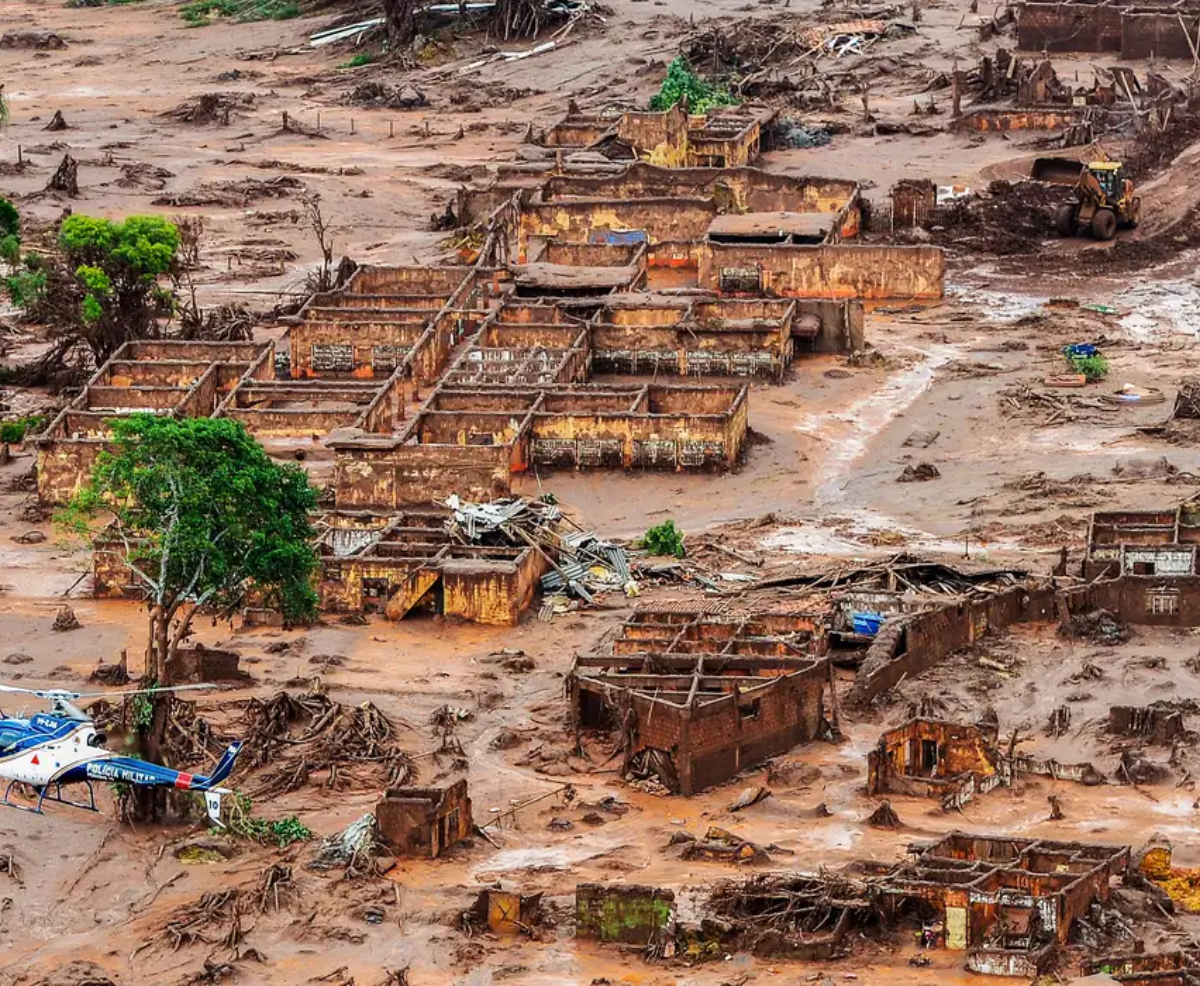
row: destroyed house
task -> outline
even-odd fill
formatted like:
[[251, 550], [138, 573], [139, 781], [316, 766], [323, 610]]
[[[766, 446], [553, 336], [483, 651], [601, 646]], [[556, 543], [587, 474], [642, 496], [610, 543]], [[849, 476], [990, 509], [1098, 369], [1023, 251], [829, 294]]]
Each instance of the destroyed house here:
[[875, 749], [868, 754], [867, 793], [874, 796], [887, 793], [938, 798], [944, 809], [960, 809], [977, 795], [986, 793], [1001, 785], [1010, 785], [1016, 775], [1029, 774], [1093, 785], [1103, 783], [1105, 778], [1090, 762], [1067, 764], [1023, 754], [1006, 755], [997, 747], [998, 727], [995, 721], [965, 724], [915, 717], [882, 735]]
[[[499, 265], [512, 258], [526, 266], [549, 250], [575, 245], [645, 246], [644, 280], [647, 289], [693, 287], [733, 296], [821, 299], [941, 298], [945, 258], [938, 247], [859, 244], [863, 208], [857, 183], [838, 179], [775, 175], [749, 167], [663, 167], [639, 161], [621, 170], [564, 170], [532, 185], [526, 178], [513, 185], [502, 177], [491, 187], [465, 193], [459, 201], [459, 222], [486, 221], [494, 236], [481, 256], [485, 263]], [[606, 294], [623, 275], [620, 268], [602, 268], [580, 277], [596, 279], [596, 290]], [[576, 293], [573, 283], [563, 282], [564, 292]]]
[[972, 793], [983, 793], [1000, 783], [994, 733], [986, 739], [980, 727], [923, 718], [913, 718], [882, 735], [876, 748], [869, 753], [867, 791], [871, 795], [886, 793], [936, 797], [959, 807]]
[[225, 342], [138, 341], [125, 343], [94, 373], [82, 390], [37, 437], [38, 455], [37, 470], [38, 496], [43, 503], [61, 503], [70, 499], [88, 479], [98, 454], [106, 448], [111, 434], [108, 421], [127, 414], [144, 413], [182, 417], [213, 417], [252, 366], [262, 363], [264, 375], [273, 375], [271, 343]]
[[1200, 7], [1192, 0], [1173, 3], [1157, 3], [1152, 0], [1069, 0], [1060, 3], [1026, 2], [1017, 5], [1017, 47], [1025, 51], [1113, 53], [1125, 61], [1151, 58], [1192, 60], [1200, 17]]
[[1094, 513], [1089, 524], [1087, 555], [1082, 574], [1089, 580], [1117, 576], [1189, 577], [1200, 573], [1197, 567], [1197, 548], [1200, 543], [1200, 501], [1189, 501], [1170, 509]]
[[1193, 986], [1200, 977], [1200, 955], [1192, 949], [1152, 953], [1139, 951], [1127, 955], [1090, 956], [1081, 963], [1080, 974], [1084, 976], [1106, 975], [1125, 986]]
[[469, 837], [473, 829], [472, 806], [466, 779], [462, 779], [446, 787], [387, 789], [376, 806], [375, 813], [380, 835], [385, 845], [402, 856], [436, 858], [455, 844]]
[[329, 441], [336, 450], [335, 485], [340, 508], [393, 510], [404, 504], [426, 502], [456, 493], [472, 499], [489, 499], [509, 493], [511, 477], [532, 467], [655, 469], [677, 471], [725, 469], [738, 462], [747, 432], [747, 388], [743, 386], [626, 386], [590, 385], [511, 389], [444, 386], [435, 391], [407, 427], [396, 436], [347, 436]]
[[568, 679], [572, 720], [576, 729], [620, 730], [624, 752], [623, 774], [656, 777], [669, 791], [690, 795], [728, 779], [742, 770], [832, 731], [837, 721], [829, 660], [822, 656], [823, 638], [819, 618], [803, 615], [737, 615], [669, 607], [640, 610], [623, 627], [611, 654], [579, 655]]
[[490, 310], [509, 275], [505, 272], [473, 267], [372, 267], [360, 267], [341, 290], [313, 295], [300, 312], [299, 321], [290, 328], [287, 338], [290, 372], [292, 379], [338, 379], [351, 378], [385, 380], [397, 373], [419, 386], [435, 382], [445, 369], [452, 350], [462, 338], [476, 330]]
[[778, 112], [765, 106], [716, 107], [706, 114], [689, 115], [679, 103], [664, 111], [630, 111], [619, 115], [583, 114], [572, 104], [565, 115], [542, 136], [542, 145], [564, 153], [593, 150], [612, 160], [646, 160], [656, 164], [677, 167], [734, 167], [751, 164], [765, 148], [767, 133]]
[[1130, 860], [1129, 847], [1101, 846], [1018, 838], [977, 836], [956, 832], [929, 846], [911, 847], [912, 861], [902, 864], [875, 885], [874, 894], [885, 914], [893, 918], [907, 916], [939, 929], [946, 948], [967, 951], [967, 968], [978, 973], [1035, 978], [1052, 966], [1058, 947], [1068, 941], [1073, 924], [1086, 914], [1093, 902], [1109, 900], [1112, 878], [1123, 876]]
[[394, 621], [418, 610], [487, 624], [515, 625], [534, 597], [546, 565], [545, 556], [531, 546], [461, 544], [451, 539], [446, 529], [447, 515], [444, 511], [409, 509], [390, 515], [336, 511], [323, 517], [319, 525], [324, 528], [317, 545], [322, 569], [318, 590], [323, 613], [379, 613]]

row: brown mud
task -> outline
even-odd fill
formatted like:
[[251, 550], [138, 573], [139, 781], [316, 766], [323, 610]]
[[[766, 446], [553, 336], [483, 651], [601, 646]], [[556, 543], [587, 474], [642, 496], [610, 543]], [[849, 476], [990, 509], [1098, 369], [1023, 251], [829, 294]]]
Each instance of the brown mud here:
[[[957, 829], [1136, 845], [1156, 831], [1174, 840], [1179, 865], [1200, 865], [1194, 792], [1169, 781], [1139, 789], [1027, 780], [946, 814], [932, 801], [891, 795], [901, 829], [870, 826], [877, 802], [864, 794], [866, 756], [883, 729], [902, 720], [909, 703], [932, 696], [965, 722], [989, 706], [1039, 754], [1112, 768], [1112, 746], [1095, 728], [1116, 689], [1128, 703], [1200, 698], [1195, 635], [1148, 629], [1112, 648], [1025, 629], [949, 661], [858, 717], [843, 717], [844, 742], [811, 744], [691, 799], [657, 797], [626, 786], [610, 765], [573, 756], [562, 683], [576, 651], [596, 649], [635, 605], [615, 592], [595, 607], [503, 630], [428, 618], [292, 631], [198, 624], [196, 641], [238, 651], [252, 680], [196, 699], [216, 719], [231, 705], [318, 677], [330, 696], [350, 707], [370, 700], [396, 723], [422, 784], [460, 775], [429, 718], [445, 705], [471, 713], [454, 728], [480, 824], [538, 795], [553, 795], [487, 829], [499, 848], [478, 837], [438, 861], [401, 859], [382, 881], [348, 881], [304, 869], [313, 849], [240, 846], [230, 858], [177, 858], [199, 827], [146, 830], [117, 825], [107, 790], [95, 815], [55, 807], [43, 816], [0, 810], [0, 846], [19, 863], [20, 881], [0, 875], [0, 984], [205, 982], [204, 961], [235, 963], [238, 983], [385, 982], [386, 970], [408, 969], [412, 984], [787, 983], [854, 977], [862, 986], [967, 986], [960, 953], [932, 952], [930, 967], [911, 967], [912, 941], [869, 945], [844, 963], [801, 963], [733, 955], [688, 968], [571, 939], [574, 885], [588, 880], [654, 884], [686, 893], [732, 874], [728, 866], [664, 852], [673, 834], [719, 825], [752, 842], [779, 846], [769, 870], [897, 861], [909, 843]], [[1174, 503], [1200, 487], [1200, 449], [1140, 430], [1160, 424], [1198, 357], [1193, 207], [1200, 194], [1194, 144], [1161, 152], [1146, 167], [1144, 227], [1108, 247], [1036, 236], [1030, 225], [1012, 250], [955, 250], [944, 305], [868, 314], [869, 360], [821, 356], [798, 361], [782, 386], [752, 385], [750, 422], [763, 439], [728, 476], [548, 474], [522, 477], [520, 493], [552, 492], [590, 529], [630, 539], [670, 516], [680, 528], [765, 557], [764, 573], [904, 551], [1049, 570], [1063, 545], [1078, 553], [1089, 511]], [[511, 158], [529, 125], [548, 126], [573, 98], [586, 110], [621, 101], [643, 104], [694, 22], [746, 16], [735, 0], [609, 0], [606, 17], [545, 56], [469, 69], [477, 41], [425, 68], [338, 69], [351, 52], [305, 46], [329, 17], [187, 28], [171, 4], [80, 7], [16, 0], [0, 11], [0, 31], [54, 32], [66, 44], [0, 49], [12, 121], [0, 134], [0, 190], [42, 222], [66, 209], [114, 216], [159, 211], [205, 218], [202, 301], [267, 307], [300, 289], [320, 250], [302, 223], [301, 193], [319, 193], [340, 254], [375, 263], [435, 262], [446, 254], [428, 223], [462, 181]], [[834, 110], [796, 100], [802, 119], [842, 124], [829, 146], [767, 153], [766, 169], [858, 179], [875, 202], [902, 176], [980, 187], [1021, 177], [1038, 151], [1007, 137], [881, 135], [860, 127], [858, 90], [869, 88], [874, 116], [904, 123], [933, 76], [981, 53], [964, 0], [924, 3], [918, 32], [846, 60], [847, 90]], [[0, 682], [82, 689], [97, 664], [140, 653], [145, 615], [137, 605], [86, 598], [87, 557], [29, 509], [32, 450], [17, 448], [0, 482]], [[545, 894], [561, 928], [541, 941], [464, 936], [455, 919], [485, 883]], [[252, 906], [231, 938], [232, 911], [218, 907], [201, 940], [174, 950], [158, 936], [204, 895], [237, 889], [248, 901], [273, 862], [293, 866], [294, 887], [277, 907]], [[327, 788], [320, 779], [255, 806], [270, 819], [296, 814], [321, 837], [374, 809], [377, 787]], [[1042, 378], [1063, 371], [1062, 345], [1102, 339], [1112, 368], [1107, 382], [1039, 401]], [[429, 106], [362, 106], [343, 98], [365, 82], [419, 89]], [[41, 191], [65, 151], [80, 161], [77, 199]], [[1132, 406], [1113, 397], [1124, 383], [1164, 391], [1167, 402]], [[734, 815], [727, 807], [743, 788], [763, 782], [773, 796]], [[1078, 727], [1052, 740], [1041, 727], [1066, 702]], [[67, 592], [82, 628], [54, 635], [50, 628]], [[940, 474], [929, 482], [896, 484], [904, 468], [929, 462]], [[803, 2], [787, 10], [810, 19], [860, 16]], [[644, 602], [711, 593], [647, 585]], [[533, 670], [509, 671], [494, 655], [521, 649]], [[14, 410], [47, 397], [4, 389], [2, 399]], [[930, 124], [946, 122], [948, 95], [938, 91]], [[1061, 56], [1059, 73], [1087, 69], [1085, 56]], [[1048, 821], [1047, 796], [1059, 798], [1065, 819]], [[1070, 680], [1088, 665], [1103, 673], [1091, 684]], [[10, 353], [27, 358], [37, 345], [18, 338]], [[41, 132], [58, 110], [71, 129]], [[251, 182], [274, 182], [271, 195], [250, 195]], [[47, 535], [40, 544], [15, 541], [33, 529]], [[746, 571], [726, 556], [713, 567]]]

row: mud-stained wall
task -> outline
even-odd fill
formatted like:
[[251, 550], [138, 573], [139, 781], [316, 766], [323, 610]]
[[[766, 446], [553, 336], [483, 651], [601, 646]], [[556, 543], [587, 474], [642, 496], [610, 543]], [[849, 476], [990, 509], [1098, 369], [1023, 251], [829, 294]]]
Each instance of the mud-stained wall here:
[[537, 237], [558, 239], [568, 242], [621, 242], [640, 232], [650, 244], [664, 241], [697, 240], [704, 236], [718, 210], [712, 200], [693, 198], [648, 198], [549, 202], [529, 205], [522, 209], [518, 227], [517, 263], [527, 263], [531, 250], [531, 239]]
[[360, 416], [360, 408], [351, 408], [344, 410], [316, 410], [300, 408], [271, 409], [267, 408], [228, 408], [223, 416], [241, 423], [252, 435], [266, 437], [302, 437], [325, 436], [336, 429], [353, 425]]
[[673, 891], [650, 887], [631, 885], [606, 886], [592, 883], [581, 883], [576, 888], [576, 937], [641, 946], [668, 941], [674, 937], [675, 900]]
[[594, 176], [556, 176], [549, 179], [543, 188], [543, 200], [548, 202], [566, 199], [607, 200], [673, 198], [714, 200], [721, 212], [764, 212], [837, 213], [858, 198], [857, 183], [842, 179], [788, 176], [741, 167], [723, 168], [662, 168], [637, 163], [619, 174]]
[[812, 671], [780, 678], [769, 684], [693, 709], [686, 723], [685, 746], [677, 760], [681, 793], [688, 795], [720, 783], [744, 769], [816, 737], [823, 721], [823, 697], [828, 669], [822, 661]]
[[1200, 626], [1200, 576], [1164, 578], [1160, 577], [1127, 575], [1123, 577], [1090, 585], [1082, 596], [1072, 596], [1072, 611], [1099, 608], [1107, 609], [1123, 622], [1131, 624], [1188, 628]]
[[379, 266], [360, 266], [347, 285], [347, 293], [366, 294], [423, 294], [448, 296], [458, 289], [473, 272], [474, 268], [467, 266], [451, 266], [433, 267], [415, 266], [401, 267]]
[[[867, 792], [872, 795], [886, 792], [932, 794], [945, 793], [945, 781], [966, 774], [992, 775], [996, 769], [979, 728], [974, 726], [917, 718], [884, 733], [876, 749], [869, 753]], [[936, 770], [928, 773], [921, 759], [925, 743], [933, 743], [936, 748]], [[927, 791], [911, 791], [907, 782], [912, 779], [930, 780], [937, 778]]]
[[944, 253], [940, 248], [920, 246], [874, 246], [842, 244], [815, 246], [771, 246], [710, 243], [699, 272], [700, 286], [724, 294], [760, 293], [780, 297], [834, 299], [856, 298], [870, 300], [903, 299], [930, 300], [944, 296]]
[[435, 858], [456, 843], [470, 836], [473, 824], [471, 800], [465, 778], [445, 788], [406, 788], [385, 790], [383, 799], [377, 803], [375, 812], [380, 834], [385, 844], [400, 855]]
[[1045, 52], [1119, 52], [1121, 47], [1121, 29], [1122, 11], [1118, 6], [1092, 3], [1025, 3], [1018, 6], [1017, 23], [1018, 48], [1023, 51]]
[[1126, 12], [1121, 19], [1121, 59], [1131, 60], [1156, 58], [1193, 60], [1192, 46], [1198, 35], [1198, 19], [1194, 13], [1182, 14], [1173, 10], [1158, 12]]
[[1083, 112], [1070, 109], [1024, 109], [1018, 110], [980, 109], [965, 113], [953, 122], [952, 128], [959, 131], [972, 130], [984, 132], [1001, 132], [1031, 130], [1064, 130], [1084, 120]]
[[90, 477], [95, 461], [108, 444], [100, 439], [55, 439], [39, 446], [37, 458], [37, 489], [40, 502], [47, 505], [59, 505], [67, 502], [80, 490]]
[[493, 562], [468, 559], [445, 559], [441, 564], [443, 592], [443, 613], [448, 616], [456, 616], [479, 623], [494, 625], [516, 625], [525, 609], [531, 605], [545, 567], [542, 556], [530, 548], [515, 562]]
[[1043, 622], [1057, 618], [1055, 590], [1051, 585], [1035, 588], [1015, 587], [982, 600], [956, 602], [937, 610], [888, 620], [874, 640], [859, 670], [847, 701], [851, 705], [861, 706], [906, 678], [914, 678], [938, 663], [949, 654], [967, 646], [990, 631], [1001, 630], [1015, 622]]
[[392, 510], [406, 504], [424, 504], [456, 494], [471, 500], [490, 500], [510, 493], [510, 449], [502, 446], [407, 445], [383, 450], [342, 445], [336, 449], [334, 480], [338, 508]]
[[292, 327], [289, 334], [291, 357], [291, 376], [295, 379], [318, 377], [323, 379], [388, 377], [406, 359], [413, 348], [426, 332], [429, 321], [436, 313], [426, 312], [413, 317], [399, 317], [394, 321], [388, 320], [388, 313], [370, 313], [379, 321], [304, 321]]

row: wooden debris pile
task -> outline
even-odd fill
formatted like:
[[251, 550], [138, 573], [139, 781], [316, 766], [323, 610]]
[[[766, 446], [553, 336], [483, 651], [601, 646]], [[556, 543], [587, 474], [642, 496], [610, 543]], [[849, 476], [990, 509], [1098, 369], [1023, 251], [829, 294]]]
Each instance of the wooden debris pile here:
[[248, 745], [242, 757], [250, 767], [271, 767], [260, 779], [255, 798], [268, 798], [294, 791], [308, 783], [314, 774], [325, 774], [324, 785], [330, 789], [394, 787], [408, 784], [416, 777], [412, 759], [397, 743], [398, 726], [370, 701], [351, 708], [333, 700], [315, 688], [298, 697], [282, 691], [266, 700], [252, 699], [246, 705], [240, 729]]
[[842, 953], [841, 943], [850, 929], [871, 923], [876, 916], [868, 883], [824, 871], [818, 874], [761, 875], [745, 881], [726, 881], [716, 885], [708, 900], [708, 908], [714, 916], [729, 925], [742, 946], [758, 952], [789, 950], [805, 946], [824, 945], [830, 959]]
[[623, 547], [606, 541], [574, 524], [557, 505], [540, 499], [508, 498], [485, 503], [473, 503], [452, 495], [446, 502], [452, 513], [445, 526], [451, 539], [466, 544], [531, 548], [543, 557], [551, 569], [542, 577], [542, 587], [548, 596], [574, 596], [590, 604], [599, 591], [627, 588], [632, 581], [628, 556]]

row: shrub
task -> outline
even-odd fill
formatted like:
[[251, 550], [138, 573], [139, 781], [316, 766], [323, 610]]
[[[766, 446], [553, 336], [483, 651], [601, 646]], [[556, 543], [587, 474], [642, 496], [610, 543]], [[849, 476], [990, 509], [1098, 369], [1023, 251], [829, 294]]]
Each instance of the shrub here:
[[299, 17], [301, 12], [294, 0], [193, 0], [180, 6], [180, 16], [192, 26], [200, 26], [221, 18], [227, 18], [240, 23], [267, 20], [283, 20]]
[[374, 53], [365, 52], [357, 54], [347, 61], [337, 67], [344, 69], [352, 69], [365, 66], [374, 63], [377, 57]]
[[647, 550], [651, 555], [681, 558], [685, 556], [686, 552], [683, 542], [683, 533], [677, 529], [673, 521], [669, 519], [663, 523], [648, 530], [638, 545]]
[[1099, 351], [1088, 354], [1079, 354], [1068, 351], [1066, 357], [1073, 372], [1084, 376], [1090, 382], [1095, 382], [1103, 379], [1107, 376], [1109, 369], [1107, 360]]
[[0, 422], [0, 444], [16, 444], [22, 442], [28, 434], [36, 432], [45, 424], [45, 418], [41, 416], [31, 416], [11, 421]]
[[650, 110], [664, 111], [673, 106], [686, 96], [688, 113], [703, 114], [718, 106], [736, 105], [740, 102], [723, 86], [706, 81], [695, 73], [685, 58], [678, 56], [670, 63], [659, 93], [650, 99]]

